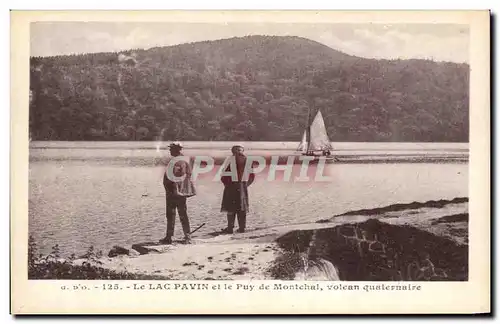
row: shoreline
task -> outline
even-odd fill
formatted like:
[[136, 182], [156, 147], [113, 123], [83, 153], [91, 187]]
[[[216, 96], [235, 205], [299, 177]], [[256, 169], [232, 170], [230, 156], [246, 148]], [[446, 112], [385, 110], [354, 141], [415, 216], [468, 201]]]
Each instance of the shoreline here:
[[[371, 154], [354, 154], [350, 155], [346, 154], [334, 154], [330, 155], [338, 160], [325, 162], [329, 165], [340, 164], [393, 164], [416, 163], [456, 164], [465, 164], [469, 163], [469, 154], [462, 153], [448, 154]], [[156, 167], [165, 165], [168, 161], [168, 158], [153, 156], [112, 156], [108, 157], [96, 156], [39, 156], [30, 154], [29, 159], [29, 163], [40, 162], [76, 162], [113, 164], [128, 166], [145, 166]], [[288, 158], [293, 157], [293, 164], [298, 165], [302, 163], [298, 154], [279, 154], [273, 155], [267, 154], [259, 155], [266, 159], [266, 164], [269, 164], [272, 156], [277, 156], [279, 165], [287, 163]], [[214, 165], [222, 165], [228, 154], [224, 155], [213, 155]], [[184, 154], [189, 157], [197, 156], [188, 153]], [[247, 151], [247, 156], [257, 155]]]
[[[175, 280], [338, 280], [344, 281], [361, 280], [447, 280], [462, 281], [468, 279], [468, 197], [459, 197], [454, 199], [390, 205], [386, 207], [351, 211], [323, 220], [304, 224], [282, 225], [257, 229], [246, 233], [211, 237], [207, 234], [193, 238], [193, 244], [187, 245], [182, 244], [164, 245], [154, 242], [139, 242], [128, 248], [115, 246], [106, 256], [98, 258], [99, 266], [108, 271], [124, 272], [136, 276], [154, 277]], [[71, 263], [75, 266], [81, 266], [86, 260], [78, 259]]]
[[[136, 141], [116, 142], [112, 141], [96, 142], [82, 141], [78, 142], [68, 141], [32, 141], [29, 148], [29, 162], [46, 161], [73, 161], [103, 163], [111, 163], [133, 165], [152, 166], [161, 165], [169, 157], [166, 141]], [[444, 142], [333, 142], [332, 156], [339, 160], [333, 163], [343, 164], [356, 163], [469, 163], [469, 143], [465, 142], [452, 143]], [[302, 154], [296, 151], [299, 142], [290, 141], [286, 142], [248, 142], [244, 141], [246, 156], [259, 156], [269, 160], [274, 156], [278, 158], [281, 163], [285, 163], [289, 157], [295, 157], [296, 161]], [[185, 141], [183, 153], [187, 156], [204, 156], [213, 158], [216, 165], [220, 165], [231, 154], [230, 148], [235, 142], [221, 141]]]

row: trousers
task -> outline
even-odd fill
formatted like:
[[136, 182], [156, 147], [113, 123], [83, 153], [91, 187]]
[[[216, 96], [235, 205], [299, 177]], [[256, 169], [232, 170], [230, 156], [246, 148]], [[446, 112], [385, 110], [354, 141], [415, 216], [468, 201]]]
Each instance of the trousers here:
[[237, 212], [227, 212], [228, 229], [231, 230], [234, 228], [235, 220], [237, 215], [239, 230], [241, 231], [245, 230], [246, 224], [246, 211], [241, 211]]
[[167, 197], [166, 202], [166, 210], [167, 226], [166, 237], [169, 238], [173, 237], [175, 226], [176, 210], [177, 210], [184, 234], [188, 238], [190, 231], [190, 224], [187, 212], [186, 197], [173, 196], [171, 197]]

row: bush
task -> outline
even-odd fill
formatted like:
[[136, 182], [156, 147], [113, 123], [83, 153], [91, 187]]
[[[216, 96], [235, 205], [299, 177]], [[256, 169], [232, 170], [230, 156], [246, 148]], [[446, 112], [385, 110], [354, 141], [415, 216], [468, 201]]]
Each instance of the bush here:
[[294, 280], [298, 272], [303, 270], [306, 262], [303, 254], [295, 252], [285, 252], [277, 258], [268, 271], [272, 278], [276, 280]]

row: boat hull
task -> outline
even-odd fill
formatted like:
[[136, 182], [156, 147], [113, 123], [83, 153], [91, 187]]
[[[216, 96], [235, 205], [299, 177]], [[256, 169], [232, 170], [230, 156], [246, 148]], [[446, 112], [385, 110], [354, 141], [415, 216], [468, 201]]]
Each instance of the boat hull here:
[[335, 156], [331, 155], [325, 156], [321, 154], [316, 154], [304, 153], [299, 154], [302, 156], [310, 156], [314, 158], [311, 161], [311, 163], [316, 163], [320, 161], [321, 160], [323, 160], [330, 163], [334, 162], [338, 162], [340, 160]]

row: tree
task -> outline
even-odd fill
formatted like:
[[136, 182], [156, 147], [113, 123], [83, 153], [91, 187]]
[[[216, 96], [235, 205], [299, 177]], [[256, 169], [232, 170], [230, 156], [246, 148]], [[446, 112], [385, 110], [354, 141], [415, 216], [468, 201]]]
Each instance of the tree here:
[[[469, 141], [468, 102], [469, 67], [465, 64], [441, 63], [424, 60], [379, 60], [358, 58], [344, 54], [318, 43], [300, 37], [250, 36], [245, 37], [134, 51], [137, 64], [130, 66], [118, 63], [118, 53], [104, 53], [50, 57], [33, 57], [30, 61], [30, 130], [33, 140], [154, 140], [158, 138], [181, 138], [185, 140], [273, 140], [296, 141], [306, 126], [307, 114], [322, 110], [332, 141]], [[132, 56], [130, 51], [122, 55]]]

